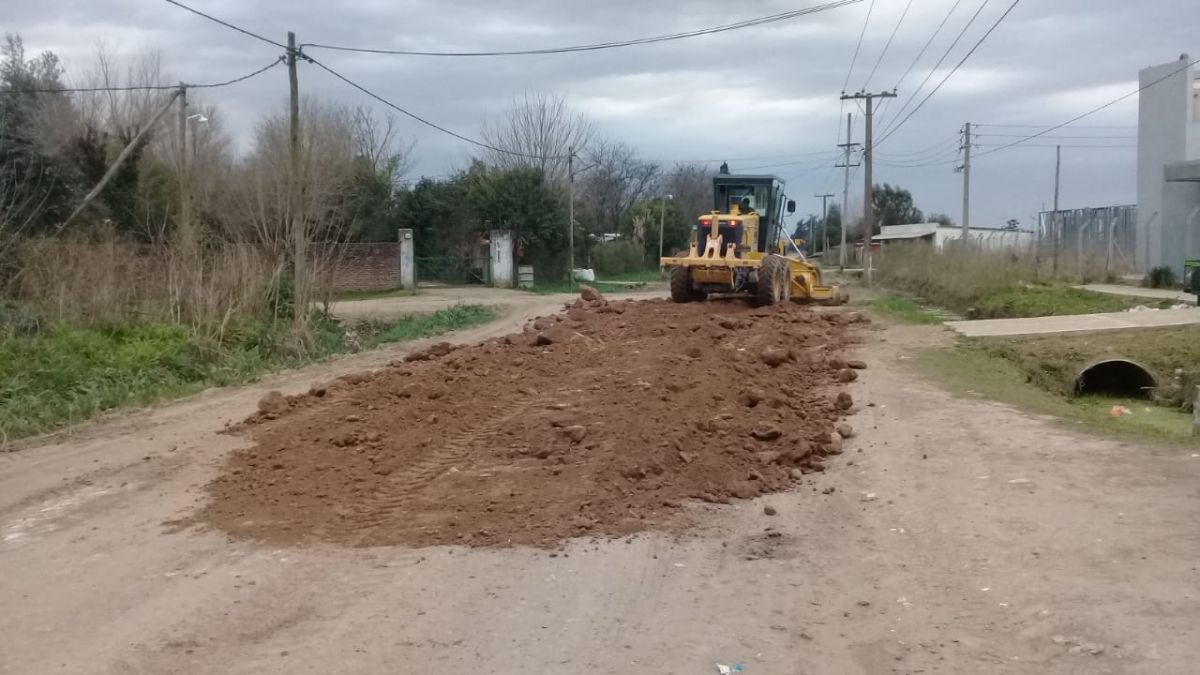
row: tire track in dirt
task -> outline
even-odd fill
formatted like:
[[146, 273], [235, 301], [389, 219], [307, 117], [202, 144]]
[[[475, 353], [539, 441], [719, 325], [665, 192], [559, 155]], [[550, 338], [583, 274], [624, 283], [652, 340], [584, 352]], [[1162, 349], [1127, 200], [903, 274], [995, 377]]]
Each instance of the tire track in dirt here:
[[494, 410], [487, 418], [471, 428], [458, 432], [441, 444], [430, 454], [399, 474], [392, 474], [386, 484], [375, 491], [372, 498], [348, 518], [347, 530], [357, 533], [380, 526], [397, 517], [397, 513], [411, 503], [416, 494], [465, 460], [474, 447], [482, 442], [493, 440], [507, 425], [533, 405], [526, 395], [520, 397]]

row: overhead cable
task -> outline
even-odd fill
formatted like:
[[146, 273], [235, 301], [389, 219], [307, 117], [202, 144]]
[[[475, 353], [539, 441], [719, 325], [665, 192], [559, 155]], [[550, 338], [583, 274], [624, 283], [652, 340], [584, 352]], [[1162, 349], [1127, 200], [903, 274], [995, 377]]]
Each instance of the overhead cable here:
[[901, 127], [936, 93], [974, 53], [1015, 8], [1021, 0], [1014, 0], [1012, 3], [988, 30], [939, 83], [924, 97], [918, 105], [888, 131], [879, 141], [881, 143], [896, 132]]
[[260, 75], [283, 62], [285, 57], [281, 56], [267, 65], [250, 73], [224, 82], [200, 84], [146, 85], [137, 85], [106, 87], [58, 88], [32, 88], [0, 89], [0, 94], [9, 93], [80, 93], [134, 91], [153, 91], [176, 90], [181, 87], [193, 89], [218, 88], [233, 85]]
[[679, 40], [765, 25], [826, 11], [857, 3], [863, 0], [836, 0], [824, 4], [722, 25], [696, 30], [642, 38], [582, 45], [536, 49], [487, 51], [439, 52], [360, 47], [317, 43], [305, 43], [300, 46], [306, 48], [377, 54], [432, 57], [488, 57], [545, 55], [595, 51]]

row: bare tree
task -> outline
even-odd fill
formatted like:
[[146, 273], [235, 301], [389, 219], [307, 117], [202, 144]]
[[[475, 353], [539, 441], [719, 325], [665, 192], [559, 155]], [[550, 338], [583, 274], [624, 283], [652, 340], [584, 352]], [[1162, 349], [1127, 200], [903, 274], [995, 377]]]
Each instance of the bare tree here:
[[367, 161], [373, 172], [387, 174], [393, 186], [398, 186], [402, 180], [412, 169], [414, 164], [416, 141], [403, 139], [399, 134], [397, 116], [390, 112], [384, 114], [382, 118], [377, 118], [369, 108], [357, 107], [353, 114], [353, 138], [357, 156]]
[[660, 195], [651, 194], [661, 169], [659, 164], [639, 158], [632, 147], [622, 142], [603, 140], [594, 144], [585, 157], [585, 162], [592, 166], [583, 182], [583, 203], [592, 212], [598, 233], [618, 232], [623, 214], [639, 200]]
[[597, 135], [596, 125], [584, 115], [573, 110], [564, 97], [539, 93], [526, 93], [523, 98], [515, 100], [511, 108], [502, 118], [485, 122], [481, 130], [482, 139], [495, 150], [484, 150], [484, 158], [489, 165], [504, 168], [519, 166], [535, 166], [542, 169], [548, 179], [558, 183], [567, 179], [569, 149], [581, 155], [589, 149]]
[[681, 164], [663, 174], [659, 189], [662, 194], [671, 194], [677, 209], [685, 218], [693, 219], [712, 210], [714, 204], [713, 193], [713, 179], [716, 174], [714, 168], [701, 164]]

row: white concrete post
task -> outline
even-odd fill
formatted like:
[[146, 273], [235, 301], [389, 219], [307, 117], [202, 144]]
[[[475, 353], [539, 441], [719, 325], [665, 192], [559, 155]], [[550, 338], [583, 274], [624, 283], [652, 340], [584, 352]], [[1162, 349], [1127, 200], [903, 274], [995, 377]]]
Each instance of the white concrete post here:
[[398, 233], [398, 239], [400, 251], [399, 260], [399, 273], [400, 287], [406, 289], [416, 289], [414, 244], [413, 233], [412, 229], [401, 229]]
[[512, 232], [507, 230], [491, 230], [490, 235], [491, 251], [491, 271], [492, 285], [497, 288], [512, 288], [514, 283], [514, 262]]
[[1200, 436], [1200, 386], [1196, 386], [1194, 391], [1193, 408], [1193, 435]]

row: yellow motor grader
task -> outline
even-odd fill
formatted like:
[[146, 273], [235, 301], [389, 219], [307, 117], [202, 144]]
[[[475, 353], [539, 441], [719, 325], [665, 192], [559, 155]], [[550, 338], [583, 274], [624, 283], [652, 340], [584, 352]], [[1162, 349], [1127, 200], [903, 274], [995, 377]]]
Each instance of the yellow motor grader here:
[[661, 267], [670, 269], [670, 288], [672, 300], [679, 303], [705, 300], [709, 294], [745, 295], [763, 307], [790, 300], [800, 302], [845, 303], [846, 297], [837, 287], [822, 284], [820, 268], [806, 259], [794, 241], [781, 238], [784, 209], [788, 215], [795, 213], [795, 201], [785, 199], [783, 180], [771, 175], [731, 175], [723, 172], [714, 178], [714, 211], [699, 217], [688, 255], [661, 258]]

